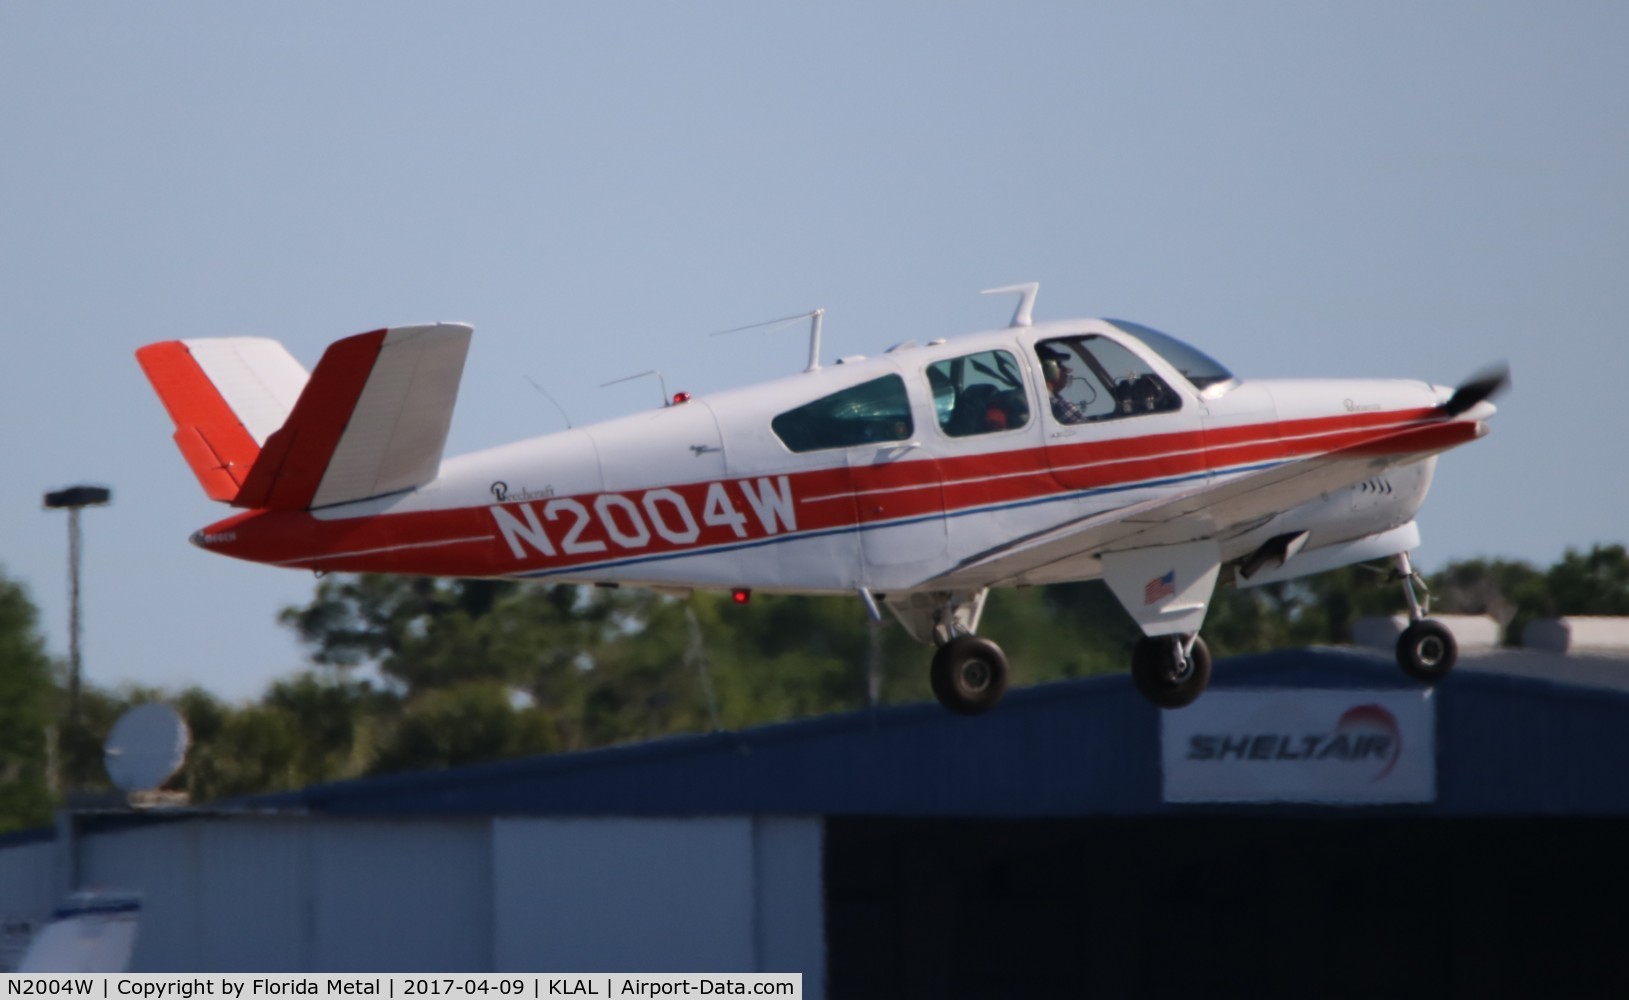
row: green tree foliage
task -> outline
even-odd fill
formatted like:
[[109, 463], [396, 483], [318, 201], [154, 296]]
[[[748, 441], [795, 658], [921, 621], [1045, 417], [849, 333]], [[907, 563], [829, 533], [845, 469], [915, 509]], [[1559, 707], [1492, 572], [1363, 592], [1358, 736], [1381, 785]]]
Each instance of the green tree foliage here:
[[327, 781], [360, 776], [377, 753], [385, 721], [399, 714], [399, 698], [380, 691], [367, 681], [341, 676], [333, 671], [306, 672], [273, 684], [259, 702], [233, 706], [196, 687], [170, 699], [186, 720], [193, 739], [185, 765], [168, 786], [186, 791], [193, 801], [210, 801], [264, 792], [293, 789]]
[[1629, 615], [1629, 553], [1622, 544], [1593, 546], [1587, 554], [1568, 549], [1561, 560], [1549, 569], [1545, 576], [1546, 591], [1557, 614]]
[[1622, 544], [1595, 545], [1586, 553], [1569, 548], [1558, 562], [1542, 571], [1525, 562], [1477, 559], [1452, 563], [1430, 579], [1436, 610], [1453, 613], [1486, 614], [1498, 620], [1505, 628], [1505, 643], [1516, 645], [1526, 624], [1534, 619], [1572, 615], [1629, 615], [1629, 553]]
[[1472, 559], [1452, 563], [1429, 578], [1432, 610], [1445, 613], [1483, 615], [1493, 618], [1501, 624], [1507, 644], [1516, 641], [1526, 623], [1532, 619], [1556, 615], [1558, 606], [1549, 593], [1545, 573], [1525, 562], [1494, 559]]
[[33, 826], [50, 821], [52, 802], [47, 773], [49, 759], [48, 730], [53, 724], [57, 703], [50, 661], [37, 630], [37, 611], [24, 588], [0, 572], [0, 831]]
[[392, 727], [370, 769], [381, 772], [445, 768], [558, 749], [546, 716], [516, 705], [511, 689], [489, 682], [469, 682], [425, 692], [408, 703]]

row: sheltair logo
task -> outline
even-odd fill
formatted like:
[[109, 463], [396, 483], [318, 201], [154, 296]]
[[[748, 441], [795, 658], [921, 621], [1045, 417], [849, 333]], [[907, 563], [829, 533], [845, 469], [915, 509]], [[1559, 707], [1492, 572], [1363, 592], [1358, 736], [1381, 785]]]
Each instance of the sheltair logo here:
[[1334, 762], [1377, 767], [1371, 781], [1380, 781], [1394, 770], [1402, 749], [1401, 731], [1394, 714], [1380, 704], [1369, 703], [1353, 707], [1344, 712], [1330, 731], [1201, 733], [1190, 736], [1187, 757], [1189, 761]]

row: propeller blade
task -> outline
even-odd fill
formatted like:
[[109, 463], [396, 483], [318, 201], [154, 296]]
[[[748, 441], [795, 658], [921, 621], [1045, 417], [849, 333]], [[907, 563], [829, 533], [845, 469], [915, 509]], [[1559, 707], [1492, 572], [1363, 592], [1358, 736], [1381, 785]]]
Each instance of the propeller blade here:
[[1470, 409], [1478, 403], [1488, 399], [1509, 387], [1511, 380], [1508, 365], [1502, 363], [1477, 373], [1460, 385], [1444, 405], [1444, 409], [1449, 416], [1456, 416]]

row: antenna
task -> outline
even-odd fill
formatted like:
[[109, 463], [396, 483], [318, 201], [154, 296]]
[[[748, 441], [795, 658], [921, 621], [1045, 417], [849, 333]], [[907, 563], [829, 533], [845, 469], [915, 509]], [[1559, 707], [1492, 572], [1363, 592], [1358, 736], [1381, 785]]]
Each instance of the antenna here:
[[601, 384], [602, 388], [644, 377], [654, 375], [659, 379], [662, 395], [662, 403], [664, 407], [671, 405], [664, 378], [658, 370], [649, 370], [639, 373], [623, 377]]
[[118, 719], [104, 744], [105, 767], [114, 785], [130, 796], [156, 789], [181, 768], [190, 742], [190, 734], [184, 721], [177, 711], [166, 703], [150, 702], [131, 708]]
[[811, 319], [808, 363], [805, 372], [815, 371], [820, 368], [819, 359], [820, 339], [824, 310], [823, 306], [808, 312], [715, 332], [708, 336], [718, 336], [762, 328], [775, 329], [803, 319]]
[[553, 404], [565, 420], [568, 429], [572, 429], [573, 425], [570, 417], [561, 404], [537, 382], [529, 376], [523, 375], [522, 377], [535, 389]]
[[1038, 281], [985, 290], [980, 294], [1020, 294], [1020, 300], [1010, 323], [1010, 327], [1027, 327], [1032, 325], [1031, 311], [1040, 286]]

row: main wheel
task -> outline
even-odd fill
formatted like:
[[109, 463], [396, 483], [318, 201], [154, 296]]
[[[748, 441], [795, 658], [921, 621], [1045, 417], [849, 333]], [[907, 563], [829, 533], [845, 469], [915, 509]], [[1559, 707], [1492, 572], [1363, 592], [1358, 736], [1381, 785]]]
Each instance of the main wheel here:
[[1132, 673], [1135, 684], [1144, 697], [1159, 708], [1180, 708], [1192, 703], [1207, 687], [1211, 671], [1211, 658], [1203, 639], [1195, 636], [1186, 657], [1181, 653], [1182, 637], [1173, 635], [1140, 638], [1133, 654]]
[[965, 715], [979, 714], [993, 707], [1001, 699], [1007, 684], [1008, 665], [1005, 655], [996, 644], [986, 639], [970, 635], [960, 635], [939, 648], [934, 655], [930, 674], [933, 691], [942, 705], [953, 712]]
[[1431, 619], [1421, 619], [1408, 626], [1399, 637], [1396, 649], [1399, 665], [1408, 676], [1423, 683], [1435, 684], [1447, 675], [1457, 660], [1457, 643], [1450, 630], [1439, 622]]

